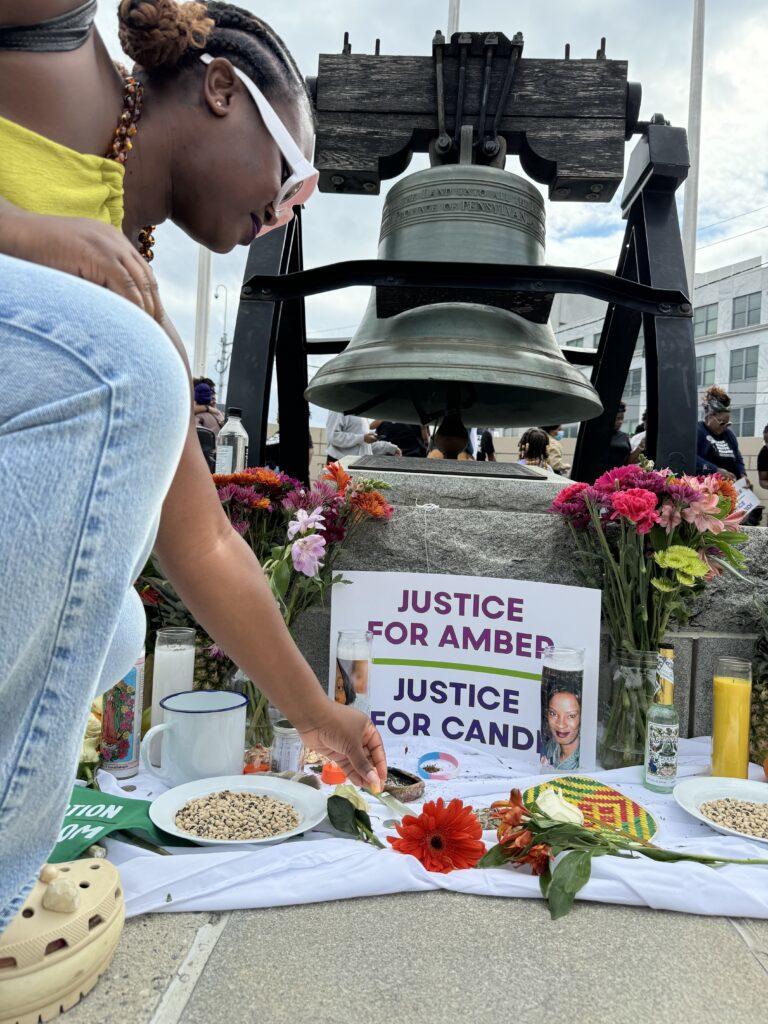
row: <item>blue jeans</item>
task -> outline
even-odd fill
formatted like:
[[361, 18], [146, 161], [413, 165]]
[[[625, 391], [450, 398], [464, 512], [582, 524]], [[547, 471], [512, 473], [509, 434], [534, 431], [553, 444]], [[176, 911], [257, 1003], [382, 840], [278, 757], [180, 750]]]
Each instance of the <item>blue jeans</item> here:
[[160, 510], [180, 456], [190, 414], [190, 390], [182, 360], [162, 330], [145, 313], [114, 294], [72, 276], [0, 255], [0, 933], [15, 915], [55, 843], [73, 785], [88, 709], [101, 679], [103, 688], [120, 680], [140, 652], [143, 635], [142, 610], [131, 587], [154, 540]]

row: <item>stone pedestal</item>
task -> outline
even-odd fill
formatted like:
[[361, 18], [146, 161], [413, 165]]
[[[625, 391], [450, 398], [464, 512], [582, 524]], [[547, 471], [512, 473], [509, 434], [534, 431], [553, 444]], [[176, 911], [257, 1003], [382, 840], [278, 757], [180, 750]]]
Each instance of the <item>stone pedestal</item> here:
[[[390, 524], [365, 524], [343, 550], [336, 567], [340, 570], [401, 571], [459, 574], [579, 585], [568, 527], [547, 511], [556, 493], [571, 482], [565, 479], [511, 480], [373, 472], [367, 470], [361, 475], [383, 479], [392, 486], [387, 496], [396, 509]], [[751, 658], [755, 635], [751, 606], [754, 593], [768, 589], [768, 528], [747, 528], [750, 537], [746, 550], [750, 583], [729, 574], [724, 575], [706, 589], [687, 628], [669, 635], [676, 648], [676, 698], [683, 736], [707, 734], [711, 731], [711, 694], [713, 669], [718, 655]], [[313, 608], [297, 622], [294, 632], [299, 646], [322, 681], [327, 678], [330, 636], [330, 608]], [[607, 638], [604, 638], [599, 700], [603, 706], [610, 694]]]

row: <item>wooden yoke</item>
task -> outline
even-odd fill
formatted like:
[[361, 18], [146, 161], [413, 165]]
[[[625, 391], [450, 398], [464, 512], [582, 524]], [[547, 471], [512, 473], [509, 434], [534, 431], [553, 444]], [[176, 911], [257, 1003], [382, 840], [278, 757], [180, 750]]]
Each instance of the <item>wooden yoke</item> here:
[[[625, 141], [645, 126], [638, 122], [641, 86], [627, 81], [627, 62], [605, 59], [604, 39], [595, 59], [580, 60], [564, 59], [522, 59], [522, 35], [510, 40], [502, 33], [455, 33], [447, 43], [439, 31], [433, 40], [433, 56], [353, 55], [346, 39], [342, 54], [320, 54], [318, 78], [309, 81], [315, 100], [317, 123], [315, 163], [320, 172], [320, 191], [355, 194], [378, 194], [381, 180], [395, 177], [407, 169], [412, 153], [430, 151], [437, 162], [457, 162], [460, 126], [474, 125], [474, 163], [494, 163], [500, 149], [492, 144], [495, 137], [508, 153], [518, 154], [523, 168], [532, 179], [548, 186], [550, 200], [610, 202], [623, 177]], [[436, 139], [443, 138], [443, 152], [435, 152]]]

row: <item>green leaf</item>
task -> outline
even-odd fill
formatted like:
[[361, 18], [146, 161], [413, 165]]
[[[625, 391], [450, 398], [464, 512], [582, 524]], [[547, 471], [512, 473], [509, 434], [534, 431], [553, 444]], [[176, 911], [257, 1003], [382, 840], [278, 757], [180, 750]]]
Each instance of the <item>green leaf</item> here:
[[575, 895], [589, 880], [591, 872], [591, 853], [583, 849], [566, 854], [554, 869], [552, 885], [556, 884], [565, 890]]
[[554, 878], [548, 889], [547, 901], [550, 911], [551, 919], [556, 920], [568, 914], [574, 902], [575, 894], [567, 892], [556, 886]]
[[510, 858], [503, 846], [501, 844], [497, 844], [488, 850], [484, 856], [478, 862], [476, 867], [482, 868], [499, 867], [505, 865]]
[[340, 832], [351, 835], [355, 838], [360, 838], [356, 809], [351, 802], [340, 796], [330, 796], [327, 802], [328, 817], [333, 827]]
[[548, 865], [544, 873], [539, 876], [540, 889], [543, 897], [547, 899], [552, 879], [552, 874], [550, 865]]
[[279, 598], [283, 598], [287, 592], [291, 576], [291, 567], [287, 560], [283, 560], [276, 563], [271, 576], [271, 582], [273, 593]]

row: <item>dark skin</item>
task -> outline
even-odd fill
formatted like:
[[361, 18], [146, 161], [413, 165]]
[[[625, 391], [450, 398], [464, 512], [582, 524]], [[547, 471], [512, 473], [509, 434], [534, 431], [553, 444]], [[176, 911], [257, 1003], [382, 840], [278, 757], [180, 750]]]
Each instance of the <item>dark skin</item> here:
[[[139, 228], [171, 219], [197, 241], [220, 253], [252, 241], [252, 213], [268, 226], [276, 217], [271, 205], [287, 172], [284, 161], [246, 90], [227, 61], [220, 58], [178, 76], [168, 86], [155, 90], [147, 83], [140, 129], [126, 166], [124, 233], [95, 220], [47, 216], [21, 211], [0, 197], [0, 252], [77, 275], [116, 292], [141, 307], [163, 326], [189, 369], [183, 345], [164, 313], [153, 274], [134, 248]], [[354, 781], [377, 787], [387, 774], [381, 738], [366, 716], [330, 701], [292, 641], [253, 552], [231, 528], [219, 502], [199, 444], [190, 399], [190, 426], [179, 466], [163, 507], [155, 554], [193, 616], [296, 726], [307, 745], [334, 758]], [[105, 154], [122, 110], [121, 80], [95, 30], [81, 48], [67, 53], [0, 53], [0, 115], [85, 154]], [[0, 25], [33, 23], [74, 9], [80, 0], [5, 0], [0, 3]], [[305, 103], [275, 100], [272, 105], [305, 155], [311, 156], [313, 134], [309, 110]]]

